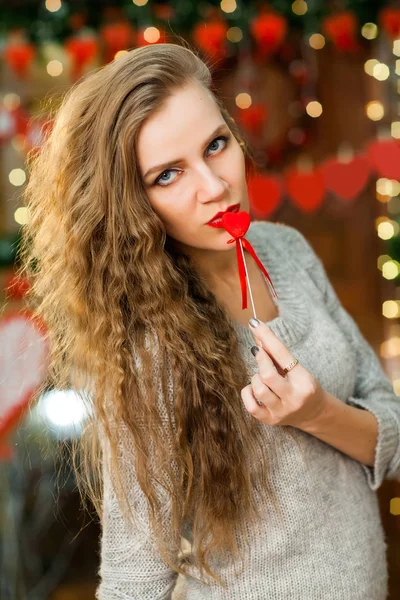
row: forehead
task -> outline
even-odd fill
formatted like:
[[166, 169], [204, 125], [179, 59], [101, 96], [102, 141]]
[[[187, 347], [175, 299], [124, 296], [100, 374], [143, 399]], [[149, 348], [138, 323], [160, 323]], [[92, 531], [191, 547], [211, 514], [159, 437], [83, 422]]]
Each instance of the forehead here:
[[190, 84], [174, 92], [171, 96], [167, 98], [162, 108], [150, 117], [143, 125], [139, 134], [137, 148], [140, 166], [144, 170], [159, 162], [166, 161], [187, 151], [190, 145], [196, 146], [204, 140], [208, 133], [212, 131], [220, 124], [224, 122], [218, 106], [209, 91], [197, 84]]

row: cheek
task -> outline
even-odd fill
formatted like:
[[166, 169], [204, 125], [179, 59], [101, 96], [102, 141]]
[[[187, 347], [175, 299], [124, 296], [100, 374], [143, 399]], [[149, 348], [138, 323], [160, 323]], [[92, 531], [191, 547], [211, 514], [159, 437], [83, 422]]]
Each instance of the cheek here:
[[230, 175], [230, 179], [231, 185], [237, 188], [243, 187], [246, 183], [246, 177], [245, 160], [243, 152], [238, 143], [232, 150], [231, 160], [229, 162]]
[[242, 205], [242, 210], [248, 210], [249, 205], [248, 191], [246, 177], [246, 165], [244, 155], [238, 143], [231, 163], [232, 168], [230, 171], [229, 182], [231, 187], [240, 197]]
[[178, 195], [173, 192], [171, 184], [171, 190], [161, 190], [161, 193], [157, 193], [157, 189], [152, 193], [148, 194], [149, 201], [154, 211], [162, 221], [168, 234], [172, 236], [177, 232], [181, 232], [188, 228], [191, 220], [190, 218], [193, 214], [194, 208], [189, 200], [186, 200], [184, 194], [180, 193]]

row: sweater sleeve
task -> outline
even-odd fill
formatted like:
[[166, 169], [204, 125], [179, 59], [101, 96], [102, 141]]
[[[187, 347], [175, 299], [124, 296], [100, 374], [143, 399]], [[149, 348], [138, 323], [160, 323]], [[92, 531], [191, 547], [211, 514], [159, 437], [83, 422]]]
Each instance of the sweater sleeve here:
[[373, 490], [377, 490], [381, 485], [384, 479], [400, 479], [400, 398], [394, 393], [393, 386], [383, 369], [377, 355], [361, 333], [354, 320], [341, 304], [335, 291], [328, 278], [322, 262], [316, 254], [307, 240], [299, 231], [289, 226], [284, 226], [287, 231], [288, 237], [287, 242], [291, 249], [291, 255], [302, 262], [321, 294], [330, 314], [349, 341], [355, 353], [357, 368], [357, 375], [355, 388], [352, 396], [348, 398], [347, 403], [357, 408], [368, 410], [374, 414], [378, 424], [378, 439], [375, 453], [374, 466], [369, 466], [361, 463], [366, 475], [369, 486]]
[[[163, 561], [152, 537], [147, 499], [138, 483], [134, 467], [134, 443], [124, 428], [119, 426], [115, 433], [118, 437], [119, 455], [122, 474], [122, 482], [126, 489], [130, 505], [134, 510], [134, 523], [125, 521], [107, 468], [108, 444], [103, 441], [103, 506], [101, 522], [99, 583], [95, 596], [97, 600], [171, 600], [178, 574]], [[166, 523], [169, 518], [171, 502], [166, 493], [163, 497], [163, 505], [162, 524]], [[177, 549], [175, 558], [179, 557]]]

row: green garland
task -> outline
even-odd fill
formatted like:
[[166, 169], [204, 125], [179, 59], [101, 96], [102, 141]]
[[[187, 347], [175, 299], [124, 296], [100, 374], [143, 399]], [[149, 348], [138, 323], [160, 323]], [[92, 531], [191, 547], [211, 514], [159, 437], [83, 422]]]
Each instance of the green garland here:
[[[62, 7], [57, 12], [51, 12], [46, 9], [44, 1], [36, 2], [25, 0], [8, 0], [6, 7], [0, 8], [0, 34], [4, 39], [11, 28], [24, 27], [31, 41], [40, 43], [49, 39], [61, 41], [74, 33], [71, 23], [71, 15], [82, 14], [86, 15], [86, 26], [97, 30], [106, 20], [106, 10], [111, 8], [120, 9], [123, 15], [138, 27], [153, 25], [162, 27], [174, 34], [186, 36], [196, 24], [205, 20], [210, 9], [218, 10], [230, 26], [237, 26], [247, 33], [249, 22], [260, 13], [260, 6], [265, 6], [265, 1], [237, 0], [237, 9], [232, 13], [226, 13], [220, 10], [220, 0], [208, 0], [208, 2], [196, 2], [192, 0], [182, 0], [154, 2], [150, 0], [143, 6], [137, 6], [130, 0], [62, 0]], [[320, 31], [320, 24], [323, 17], [335, 11], [336, 2], [324, 0], [307, 0], [308, 11], [300, 17], [292, 11], [292, 0], [270, 0], [269, 6], [286, 17], [289, 27], [301, 32], [305, 35]], [[353, 11], [361, 25], [367, 22], [377, 22], [380, 9], [393, 3], [380, 0], [350, 0], [342, 3], [340, 7]], [[162, 18], [162, 10], [169, 6], [173, 11], [169, 18]]]
[[21, 240], [21, 230], [17, 230], [19, 231], [4, 235], [0, 236], [0, 268], [8, 267], [14, 264], [18, 263], [19, 252], [19, 248]]

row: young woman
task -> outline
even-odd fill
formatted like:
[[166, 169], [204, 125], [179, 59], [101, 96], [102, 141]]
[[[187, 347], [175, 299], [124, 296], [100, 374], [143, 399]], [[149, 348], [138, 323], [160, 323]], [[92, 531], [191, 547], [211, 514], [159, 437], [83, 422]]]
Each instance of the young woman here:
[[[376, 493], [384, 478], [400, 478], [400, 403], [376, 356], [336, 296], [320, 261], [305, 238], [294, 228], [278, 223], [253, 221], [246, 235], [270, 275], [278, 296], [272, 297], [266, 279], [249, 253], [245, 254], [258, 320], [252, 320], [252, 309], [242, 310], [235, 246], [215, 216], [228, 210], [249, 211], [246, 177], [253, 157], [214, 89], [209, 67], [185, 44], [159, 44], [136, 49], [84, 77], [67, 92], [39, 155], [31, 158], [31, 176], [25, 192], [30, 221], [25, 230], [25, 269], [32, 278], [32, 301], [49, 328], [52, 350], [51, 379], [55, 386], [72, 385], [90, 405], [90, 420], [79, 445], [78, 481], [97, 507], [102, 526], [98, 600], [151, 600], [170, 598], [179, 573], [185, 574], [186, 600], [321, 600], [384, 600], [387, 592], [386, 546]], [[191, 544], [186, 556], [181, 551], [182, 536]]]

